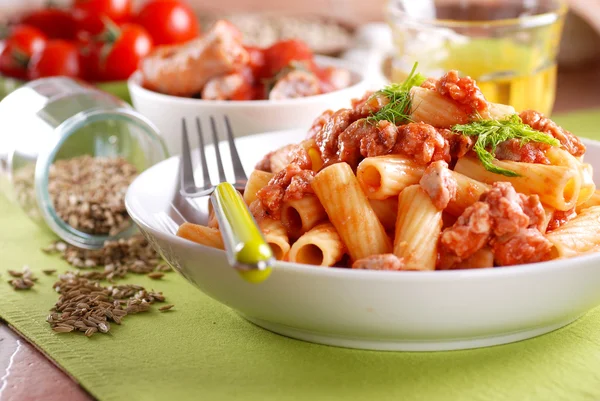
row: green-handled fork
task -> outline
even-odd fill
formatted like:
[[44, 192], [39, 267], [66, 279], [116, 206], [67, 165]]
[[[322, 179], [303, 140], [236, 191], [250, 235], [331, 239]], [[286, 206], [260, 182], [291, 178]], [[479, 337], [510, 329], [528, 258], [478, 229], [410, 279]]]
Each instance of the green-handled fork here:
[[249, 282], [259, 282], [264, 280], [269, 276], [274, 259], [272, 252], [238, 190], [243, 190], [247, 182], [247, 178], [238, 154], [229, 120], [226, 116], [225, 121], [227, 137], [235, 180], [234, 186], [228, 182], [225, 173], [219, 146], [218, 135], [214, 118], [210, 117], [210, 121], [220, 183], [214, 186], [210, 179], [206, 155], [206, 148], [200, 119], [196, 117], [196, 123], [200, 145], [199, 151], [202, 170], [202, 179], [200, 185], [196, 184], [192, 162], [186, 120], [182, 119], [182, 152], [180, 163], [181, 195], [190, 198], [209, 196], [211, 200], [219, 225], [229, 263]]

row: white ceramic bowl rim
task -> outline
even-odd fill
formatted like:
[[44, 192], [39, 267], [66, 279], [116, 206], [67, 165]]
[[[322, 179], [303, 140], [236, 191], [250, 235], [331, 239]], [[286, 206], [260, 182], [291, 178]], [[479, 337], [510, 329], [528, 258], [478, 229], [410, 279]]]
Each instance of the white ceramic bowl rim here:
[[173, 96], [154, 91], [144, 88], [141, 84], [141, 71], [137, 71], [128, 79], [128, 85], [143, 93], [147, 96], [152, 97], [175, 101], [183, 105], [188, 105], [225, 106], [233, 108], [241, 108], [259, 105], [295, 105], [322, 99], [332, 95], [340, 95], [347, 91], [351, 91], [365, 82], [365, 78], [364, 74], [360, 72], [355, 64], [349, 61], [325, 56], [314, 56], [318, 64], [323, 64], [327, 66], [334, 66], [344, 68], [350, 71], [352, 75], [352, 85], [342, 89], [322, 94], [292, 99], [275, 100], [253, 100], [237, 101], [215, 100], [207, 100], [184, 97]]
[[[425, 271], [386, 271], [354, 269], [338, 267], [323, 267], [279, 261], [275, 264], [275, 269], [287, 269], [298, 273], [311, 274], [318, 276], [334, 276], [360, 280], [367, 278], [373, 278], [373, 274], [388, 280], [406, 280], [411, 282], [461, 280], [477, 277], [503, 278], [534, 273], [542, 271], [570, 269], [575, 269], [579, 266], [585, 266], [585, 263], [577, 263], [572, 266], [564, 263], [565, 259], [557, 259], [551, 261], [511, 266], [487, 268]], [[125, 201], [128, 212], [134, 221], [150, 232], [166, 241], [176, 242], [182, 244], [193, 244], [207, 251], [218, 252], [224, 255], [224, 251], [194, 243], [170, 233], [166, 233], [146, 224], [129, 204], [127, 196]], [[600, 264], [600, 252], [575, 257], [568, 259], [579, 262], [596, 261]], [[177, 155], [152, 167], [141, 174], [145, 174], [164, 165], [173, 159], [179, 159]], [[600, 147], [600, 142], [583, 139], [584, 144]]]

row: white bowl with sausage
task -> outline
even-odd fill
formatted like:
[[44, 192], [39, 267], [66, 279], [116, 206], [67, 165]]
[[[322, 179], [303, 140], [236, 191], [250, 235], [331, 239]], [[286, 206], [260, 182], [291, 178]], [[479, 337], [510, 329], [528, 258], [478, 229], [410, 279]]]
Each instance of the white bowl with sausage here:
[[[245, 281], [229, 266], [224, 252], [188, 241], [174, 235], [182, 219], [171, 207], [175, 194], [179, 160], [175, 157], [165, 161], [142, 173], [129, 189], [126, 199], [127, 211], [157, 250], [191, 283], [210, 296], [259, 326], [286, 336], [317, 343], [353, 348], [386, 350], [429, 351], [474, 348], [509, 343], [541, 335], [569, 324], [600, 303], [600, 252], [574, 258], [511, 267], [437, 271], [376, 271], [341, 268], [328, 268], [277, 261], [270, 278], [259, 284], [252, 284]], [[237, 140], [240, 157], [249, 172], [266, 152], [303, 139], [305, 130], [297, 130], [245, 137]], [[600, 142], [586, 141], [588, 149], [586, 158], [596, 169], [600, 169]], [[206, 223], [207, 213], [205, 209], [198, 216], [179, 204], [180, 211], [193, 222]], [[213, 152], [209, 152], [209, 163], [214, 163]]]
[[[134, 107], [153, 122], [158, 128], [166, 143], [171, 154], [179, 154], [181, 150], [181, 121], [184, 117], [191, 123], [197, 117], [206, 122], [213, 115], [219, 125], [225, 116], [229, 117], [234, 135], [237, 137], [271, 131], [310, 127], [314, 119], [325, 109], [337, 109], [350, 106], [349, 99], [362, 97], [369, 86], [365, 77], [354, 64], [345, 60], [316, 55], [315, 60], [319, 66], [343, 68], [351, 72], [351, 84], [346, 88], [323, 94], [292, 99], [235, 101], [206, 100], [166, 95], [144, 88], [141, 71], [136, 72], [128, 81], [129, 90]], [[192, 146], [197, 146], [197, 136], [192, 135]]]

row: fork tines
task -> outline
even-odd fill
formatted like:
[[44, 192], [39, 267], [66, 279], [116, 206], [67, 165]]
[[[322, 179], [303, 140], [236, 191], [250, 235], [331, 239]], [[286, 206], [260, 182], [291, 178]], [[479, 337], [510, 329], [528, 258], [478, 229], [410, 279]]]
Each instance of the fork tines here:
[[[209, 195], [214, 189], [216, 185], [212, 182], [210, 177], [206, 154], [206, 147], [200, 118], [196, 118], [196, 126], [200, 145], [199, 149], [200, 161], [202, 169], [202, 182], [196, 183], [194, 179], [193, 168], [186, 120], [182, 118], [182, 132], [181, 191], [184, 196], [192, 196], [196, 197]], [[239, 190], [242, 190], [246, 184], [247, 178], [238, 153], [229, 119], [226, 115], [224, 119], [230, 154], [230, 158], [235, 178], [234, 187]], [[211, 115], [210, 122], [219, 178], [219, 182], [226, 182], [227, 180], [223, 163], [223, 159], [219, 147], [219, 137], [215, 119]]]

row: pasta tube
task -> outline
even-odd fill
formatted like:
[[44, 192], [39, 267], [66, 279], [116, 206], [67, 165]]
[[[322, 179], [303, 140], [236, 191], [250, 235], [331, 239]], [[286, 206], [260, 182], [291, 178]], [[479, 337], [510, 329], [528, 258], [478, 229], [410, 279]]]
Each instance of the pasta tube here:
[[586, 209], [593, 206], [600, 206], [600, 190], [595, 190], [589, 199], [587, 200], [583, 203], [577, 206], [576, 211], [578, 213], [582, 210]]
[[357, 260], [373, 255], [388, 253], [391, 249], [391, 243], [382, 225], [379, 221], [351, 168], [347, 163], [338, 163], [325, 168], [315, 176], [312, 182], [312, 186], [328, 215], [331, 222], [338, 232], [352, 259]]
[[575, 207], [580, 192], [581, 182], [579, 170], [564, 166], [560, 166], [497, 160], [493, 162], [498, 167], [514, 171], [521, 176], [515, 177], [508, 177], [487, 171], [479, 161], [472, 157], [462, 157], [457, 163], [454, 171], [465, 175], [479, 181], [490, 184], [497, 181], [506, 181], [511, 183], [517, 191], [526, 194], [538, 194], [542, 203], [561, 211], [565, 211]]
[[577, 205], [583, 204], [586, 202], [595, 194], [596, 188], [595, 184], [593, 180], [593, 169], [591, 165], [583, 163], [585, 164], [580, 164], [581, 186], [580, 192], [577, 201]]
[[186, 222], [179, 227], [176, 235], [199, 244], [214, 248], [224, 249], [223, 241], [219, 230], [204, 226]]
[[435, 270], [437, 255], [437, 245], [442, 226], [442, 211], [438, 210], [424, 190], [418, 185], [413, 185], [403, 190], [399, 196], [397, 221], [393, 252], [396, 256], [404, 258], [406, 270]]
[[398, 198], [396, 196], [383, 200], [369, 199], [369, 202], [379, 220], [384, 227], [386, 231], [390, 232], [394, 232], [398, 209]]
[[266, 186], [274, 174], [272, 173], [266, 172], [259, 170], [254, 170], [248, 178], [245, 189], [243, 194], [243, 198], [245, 202], [249, 205], [256, 199], [256, 195], [259, 190]]
[[445, 211], [455, 216], [460, 216], [467, 207], [479, 200], [480, 196], [490, 188], [488, 185], [464, 175], [451, 170], [448, 170], [456, 182], [457, 184], [456, 196], [451, 199], [446, 208]]
[[580, 254], [598, 250], [600, 246], [600, 206], [594, 206], [583, 210], [574, 218], [546, 235], [546, 238], [554, 245], [552, 250], [551, 258], [560, 258], [576, 256]]
[[383, 156], [365, 158], [359, 165], [357, 169], [357, 178], [365, 194], [371, 199], [375, 199], [382, 200], [393, 196], [397, 196], [403, 189], [410, 185], [418, 183], [424, 172], [425, 167], [415, 164], [410, 158], [398, 155], [387, 155]]
[[324, 223], [318, 225], [300, 237], [291, 247], [288, 258], [290, 262], [323, 266], [332, 266], [336, 263], [341, 260], [345, 252], [345, 247], [340, 237], [334, 227], [331, 223]]
[[450, 99], [441, 95], [435, 91], [420, 87], [413, 87], [410, 92], [412, 96], [411, 109], [411, 119], [416, 122], [421, 122], [442, 128], [449, 128], [457, 124], [464, 124], [468, 122], [469, 118], [466, 112]]
[[287, 230], [288, 234], [291, 238], [297, 238], [314, 227], [320, 222], [327, 219], [327, 215], [317, 196], [307, 195], [300, 199], [289, 200], [283, 203], [281, 211], [281, 221], [283, 225]]
[[262, 232], [276, 259], [279, 260], [284, 260], [290, 248], [289, 239], [287, 235], [286, 230], [282, 223], [278, 220], [274, 220], [270, 218], [264, 218], [259, 221], [258, 225]]

